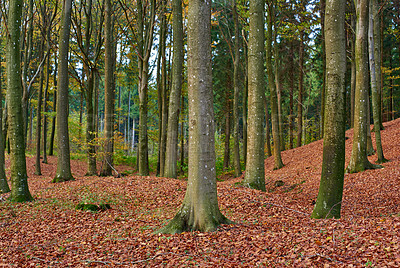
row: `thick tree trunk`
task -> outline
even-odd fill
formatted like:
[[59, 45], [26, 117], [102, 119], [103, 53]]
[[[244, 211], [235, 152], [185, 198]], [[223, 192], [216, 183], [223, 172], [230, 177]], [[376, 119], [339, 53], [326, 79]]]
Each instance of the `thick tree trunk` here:
[[347, 168], [347, 172], [352, 173], [363, 171], [366, 169], [378, 167], [370, 163], [367, 157], [367, 133], [369, 127], [368, 122], [369, 113], [368, 115], [368, 90], [369, 86], [368, 71], [368, 24], [369, 18], [368, 13], [368, 4], [369, 0], [357, 0], [357, 4], [356, 8], [357, 12], [356, 41], [355, 51], [356, 67], [356, 80], [355, 99], [354, 122], [354, 135], [352, 151], [350, 162]]
[[[371, 89], [372, 101], [373, 113], [374, 125], [375, 139], [377, 151], [378, 156], [377, 163], [382, 163], [388, 161], [384, 158], [381, 139], [380, 126], [381, 122], [380, 106], [380, 102], [378, 84], [377, 77], [381, 77], [377, 73], [375, 57], [375, 51], [374, 28], [375, 23], [374, 21], [377, 16], [375, 17], [376, 12], [374, 12], [378, 4], [376, 0], [372, 0], [370, 3], [370, 7], [368, 39], [369, 41], [369, 55], [370, 73]], [[380, 85], [380, 79], [379, 82]]]
[[68, 62], [69, 40], [71, 20], [72, 0], [65, 0], [63, 3], [60, 34], [59, 41], [59, 47], [58, 86], [57, 102], [58, 106], [57, 111], [57, 125], [58, 147], [58, 155], [57, 170], [53, 182], [60, 182], [74, 180], [71, 172], [70, 161], [69, 135], [68, 126], [68, 112], [69, 108], [68, 93]]
[[111, 0], [105, 0], [105, 5], [105, 71], [105, 125], [104, 129], [105, 137], [104, 159], [103, 168], [101, 172], [101, 176], [111, 176], [112, 174], [113, 155], [114, 117], [114, 105], [115, 97], [113, 83], [114, 76], [113, 73], [113, 64], [114, 56], [113, 58], [112, 21], [112, 9]]
[[243, 184], [248, 187], [265, 191], [264, 145], [264, 136], [260, 135], [263, 131], [264, 103], [263, 105], [264, 85], [264, 66], [263, 62], [264, 46], [264, 0], [256, 0], [250, 2], [250, 11], [248, 61], [248, 122], [247, 145], [246, 172]]
[[272, 46], [273, 28], [274, 8], [272, 1], [268, 5], [268, 25], [267, 29], [266, 52], [266, 64], [268, 79], [268, 84], [270, 92], [271, 106], [272, 131], [274, 148], [273, 152], [274, 156], [274, 169], [279, 169], [284, 166], [282, 161], [281, 154], [281, 140], [279, 122], [278, 100], [274, 74], [273, 70], [272, 57]]
[[340, 218], [341, 204], [343, 191], [345, 156], [345, 82], [346, 60], [346, 51], [344, 25], [346, 0], [327, 0], [325, 21], [326, 25], [325, 32], [326, 39], [330, 41], [325, 43], [326, 51], [326, 97], [324, 131], [323, 160], [320, 187], [315, 207], [311, 216], [313, 218]]
[[[356, 78], [356, 72], [355, 51], [355, 34], [352, 33], [350, 43], [351, 41], [351, 89], [350, 104], [351, 108], [350, 112], [351, 114], [350, 116], [351, 128], [354, 128], [354, 116], [355, 98]], [[352, 12], [351, 19], [351, 28], [355, 30], [356, 28], [356, 13], [354, 3], [355, 2], [351, 1]]]
[[21, 202], [33, 200], [28, 187], [26, 166], [25, 149], [24, 128], [21, 101], [22, 93], [21, 75], [20, 54], [20, 33], [22, 10], [23, 3], [22, 0], [9, 0], [8, 21], [7, 56], [7, 92], [8, 120], [9, 124], [8, 128], [9, 138], [9, 142], [11, 149], [10, 160], [11, 182], [11, 191], [10, 200], [13, 202]]
[[233, 15], [235, 31], [234, 54], [234, 75], [233, 79], [234, 89], [233, 112], [233, 127], [234, 147], [233, 146], [235, 178], [242, 175], [240, 160], [240, 150], [239, 115], [239, 96], [240, 90], [239, 73], [240, 49], [239, 36], [240, 38], [239, 29], [239, 25], [237, 9], [236, 0], [232, 0], [233, 11]]
[[[172, 79], [170, 96], [169, 101], [168, 124], [166, 148], [165, 161], [164, 177], [177, 178], [178, 141], [178, 129], [179, 123], [180, 103], [182, 87], [182, 76], [184, 55], [183, 48], [183, 34], [182, 11], [182, 0], [173, 0], [172, 4], [173, 12], [173, 49], [172, 72]], [[183, 145], [182, 150], [183, 152]]]
[[173, 219], [162, 229], [158, 232], [165, 233], [178, 233], [190, 230], [198, 230], [203, 232], [215, 230], [220, 224], [229, 223], [229, 221], [220, 211], [218, 206], [215, 163], [214, 120], [211, 63], [211, 0], [192, 0], [189, 2], [188, 17], [188, 92], [189, 104], [189, 173], [186, 194], [181, 208]]
[[377, 102], [379, 115], [377, 119], [380, 121], [376, 122], [374, 118], [374, 126], [379, 124], [380, 130], [384, 129], [382, 121], [382, 86], [381, 79], [382, 79], [381, 75], [382, 71], [381, 66], [382, 66], [381, 51], [381, 38], [382, 40], [381, 32], [380, 11], [380, 6], [377, 0], [370, 0], [370, 4], [372, 5], [373, 26], [374, 50], [375, 66], [377, 93]]

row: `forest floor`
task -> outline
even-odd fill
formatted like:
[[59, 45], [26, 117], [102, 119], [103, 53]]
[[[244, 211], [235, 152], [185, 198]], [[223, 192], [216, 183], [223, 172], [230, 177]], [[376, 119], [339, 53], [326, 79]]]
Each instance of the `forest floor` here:
[[[383, 164], [384, 168], [345, 176], [341, 219], [312, 220], [310, 216], [318, 191], [321, 170], [322, 152], [322, 141], [317, 141], [297, 149], [285, 151], [282, 155], [285, 166], [281, 169], [273, 171], [273, 157], [265, 161], [267, 193], [236, 186], [243, 178], [231, 178], [218, 183], [218, 195], [221, 212], [237, 224], [223, 226], [216, 231], [208, 233], [190, 232], [173, 235], [153, 234], [174, 216], [182, 201], [186, 187], [186, 181], [166, 178], [130, 176], [120, 178], [108, 177], [85, 177], [86, 165], [83, 161], [72, 161], [72, 168], [76, 181], [55, 184], [51, 183], [56, 169], [56, 159], [50, 156], [48, 164], [42, 164], [42, 176], [34, 176], [34, 158], [27, 158], [30, 189], [35, 201], [16, 205], [3, 200], [8, 196], [2, 194], [0, 205], [0, 266], [74, 267], [99, 266], [151, 267], [160, 266], [178, 267], [189, 266], [215, 267], [400, 267], [400, 120], [385, 123], [382, 135], [385, 157], [391, 161]], [[91, 212], [76, 210], [76, 205], [81, 202], [102, 203], [110, 204], [111, 208], [102, 212]], [[350, 156], [353, 131], [346, 131], [346, 164]], [[374, 162], [377, 156], [371, 156], [369, 161]], [[127, 167], [120, 167], [121, 171]]]

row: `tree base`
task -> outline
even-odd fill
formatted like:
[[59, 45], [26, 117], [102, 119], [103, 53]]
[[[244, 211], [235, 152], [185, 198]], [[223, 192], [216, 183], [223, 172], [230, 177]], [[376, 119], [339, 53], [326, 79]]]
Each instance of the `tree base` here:
[[349, 174], [361, 172], [370, 169], [378, 169], [383, 168], [383, 166], [370, 163], [368, 160], [367, 163], [363, 165], [359, 164], [350, 165], [352, 164], [350, 163], [348, 167], [347, 167], [345, 172]]
[[15, 197], [12, 193], [9, 198], [10, 202], [18, 203], [25, 202], [29, 202], [34, 200], [30, 193], [29, 192], [24, 194], [20, 194], [16, 196]]
[[383, 159], [379, 159], [374, 163], [380, 164], [384, 163], [389, 162], [389, 160], [384, 158]]
[[208, 232], [215, 231], [222, 224], [231, 224], [235, 223], [227, 219], [218, 209], [216, 215], [212, 215], [208, 214], [207, 217], [197, 222], [195, 219], [196, 218], [193, 211], [189, 212], [186, 207], [182, 207], [175, 217], [165, 226], [159, 230], [154, 233], [171, 234], [181, 233], [187, 231], [193, 231]]
[[257, 190], [262, 190], [260, 191], [266, 192], [265, 182], [264, 184], [261, 182], [249, 182], [243, 181], [242, 185], [245, 187]]

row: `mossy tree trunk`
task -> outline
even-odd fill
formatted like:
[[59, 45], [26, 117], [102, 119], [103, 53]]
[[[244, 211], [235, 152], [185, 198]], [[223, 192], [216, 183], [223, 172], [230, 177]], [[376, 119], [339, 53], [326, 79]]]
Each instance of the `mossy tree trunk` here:
[[104, 32], [105, 38], [104, 42], [105, 44], [105, 76], [104, 80], [105, 89], [104, 87], [105, 95], [105, 121], [104, 128], [105, 138], [104, 159], [103, 168], [101, 171], [101, 176], [112, 176], [113, 153], [114, 141], [113, 142], [114, 130], [114, 104], [115, 100], [114, 85], [113, 81], [114, 77], [113, 66], [114, 65], [113, 61], [114, 59], [113, 54], [112, 13], [112, 9], [111, 0], [105, 0], [105, 28]]
[[57, 170], [53, 182], [62, 182], [72, 180], [74, 180], [71, 172], [70, 161], [69, 135], [68, 126], [68, 113], [69, 107], [68, 84], [69, 80], [68, 69], [68, 61], [69, 41], [71, 20], [72, 0], [65, 0], [63, 3], [59, 44], [58, 84], [57, 103], [57, 125], [58, 147], [58, 155]]
[[[355, 35], [352, 31], [350, 36], [351, 54], [351, 82], [350, 103], [350, 122], [351, 128], [354, 128], [354, 114], [355, 98], [356, 78], [356, 74], [355, 53]], [[356, 15], [354, 3], [355, 2], [351, 1], [350, 4], [352, 8], [351, 19], [351, 28], [355, 30], [356, 26]]]
[[[380, 102], [378, 84], [377, 78], [378, 76], [376, 70], [375, 52], [374, 27], [374, 14], [378, 13], [373, 11], [377, 8], [377, 0], [371, 0], [370, 3], [369, 28], [368, 36], [369, 42], [369, 53], [370, 75], [371, 89], [374, 127], [376, 147], [377, 152], [378, 156], [377, 163], [382, 163], [387, 161], [384, 157], [382, 146], [381, 137], [381, 131], [380, 124], [381, 126]], [[379, 82], [380, 85], [380, 79]]]
[[324, 129], [323, 160], [321, 178], [318, 197], [311, 218], [340, 218], [340, 214], [343, 189], [344, 176], [345, 154], [345, 83], [346, 61], [346, 45], [344, 27], [346, 0], [326, 0], [325, 27], [325, 38], [330, 41], [325, 43], [326, 53], [326, 97]]
[[22, 110], [22, 104], [21, 100], [22, 96], [21, 69], [20, 60], [20, 32], [23, 0], [9, 0], [8, 21], [7, 50], [7, 94], [8, 116], [8, 127], [10, 150], [11, 191], [10, 200], [14, 202], [21, 202], [33, 200], [28, 187], [26, 166], [25, 149], [24, 128]]
[[268, 1], [268, 19], [266, 47], [266, 64], [268, 79], [268, 84], [270, 92], [271, 104], [272, 133], [273, 137], [273, 143], [274, 165], [274, 169], [279, 169], [284, 166], [282, 161], [281, 154], [281, 139], [279, 123], [279, 119], [278, 98], [276, 85], [275, 81], [274, 70], [272, 62], [272, 40], [274, 35], [273, 32], [273, 20], [275, 16], [275, 12], [274, 11], [275, 7], [273, 1]]
[[356, 83], [355, 96], [354, 119], [354, 134], [352, 152], [349, 164], [347, 168], [347, 172], [352, 173], [360, 172], [372, 168], [376, 168], [377, 166], [370, 163], [367, 157], [367, 135], [369, 126], [368, 122], [369, 112], [368, 103], [369, 99], [368, 94], [369, 85], [368, 70], [368, 33], [369, 11], [369, 0], [356, 0], [357, 21], [356, 28], [355, 61], [356, 59]]
[[184, 57], [183, 46], [183, 34], [182, 11], [182, 0], [172, 0], [173, 16], [172, 20], [173, 36], [173, 49], [172, 72], [172, 77], [171, 90], [169, 100], [169, 105], [166, 148], [165, 161], [164, 177], [176, 178], [177, 176], [178, 143], [178, 131], [180, 107], [180, 103], [182, 87], [183, 55]]
[[219, 210], [217, 196], [215, 161], [214, 120], [211, 63], [211, 0], [192, 0], [189, 2], [188, 15], [188, 88], [189, 110], [189, 171], [187, 188], [185, 197], [182, 206], [175, 217], [162, 229], [158, 232], [165, 233], [179, 233], [184, 231], [197, 230], [204, 232], [214, 230], [221, 224], [230, 222]]
[[265, 191], [265, 179], [264, 156], [264, 138], [263, 131], [264, 109], [263, 99], [265, 83], [264, 74], [264, 61], [263, 57], [264, 53], [264, 0], [256, 0], [250, 2], [250, 11], [248, 51], [248, 117], [247, 140], [246, 172], [243, 184], [248, 187]]
[[234, 145], [233, 149], [234, 159], [233, 158], [234, 163], [235, 177], [239, 177], [242, 174], [240, 160], [240, 140], [239, 134], [240, 136], [239, 129], [239, 103], [240, 83], [239, 79], [240, 57], [240, 46], [239, 39], [240, 41], [239, 26], [239, 22], [237, 10], [236, 0], [232, 0], [232, 8], [234, 23], [235, 38], [234, 45], [234, 70], [233, 79], [234, 89], [233, 112], [233, 129]]

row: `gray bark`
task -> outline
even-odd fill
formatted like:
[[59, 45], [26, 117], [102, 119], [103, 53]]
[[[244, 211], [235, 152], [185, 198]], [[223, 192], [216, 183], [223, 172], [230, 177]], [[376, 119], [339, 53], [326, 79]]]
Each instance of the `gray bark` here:
[[215, 230], [220, 224], [229, 223], [229, 221], [220, 211], [218, 205], [216, 180], [215, 159], [214, 122], [211, 59], [211, 0], [191, 0], [189, 3], [188, 16], [188, 88], [189, 110], [189, 170], [188, 183], [185, 197], [181, 208], [169, 224], [159, 231], [163, 233], [176, 233], [191, 230], [198, 230], [203, 232]]
[[264, 109], [263, 98], [265, 82], [264, 77], [264, 66], [263, 62], [264, 48], [264, 0], [256, 0], [250, 2], [250, 14], [248, 50], [248, 119], [247, 142], [246, 172], [243, 184], [248, 187], [265, 191], [265, 179], [264, 156], [264, 140], [263, 129]]

